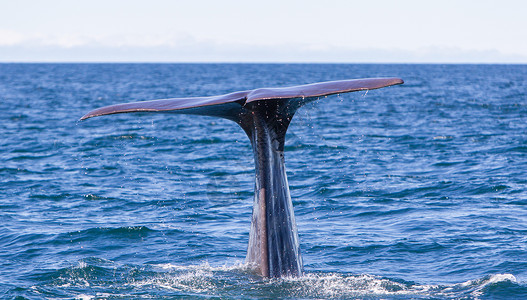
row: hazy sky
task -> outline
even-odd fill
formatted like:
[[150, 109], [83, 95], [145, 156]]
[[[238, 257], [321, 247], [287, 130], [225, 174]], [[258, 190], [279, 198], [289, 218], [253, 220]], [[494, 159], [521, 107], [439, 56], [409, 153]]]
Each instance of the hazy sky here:
[[337, 0], [299, 1], [277, 0], [256, 1], [214, 0], [171, 1], [165, 0], [126, 1], [116, 0], [64, 1], [0, 0], [0, 61], [101, 61], [236, 62], [508, 62], [527, 63], [527, 0], [447, 0], [437, 1], [415, 0], [374, 0], [354, 1]]

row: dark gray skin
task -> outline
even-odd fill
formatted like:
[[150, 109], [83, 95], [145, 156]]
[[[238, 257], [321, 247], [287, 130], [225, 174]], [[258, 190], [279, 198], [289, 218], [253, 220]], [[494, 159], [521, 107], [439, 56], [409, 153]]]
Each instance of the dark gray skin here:
[[299, 241], [285, 168], [284, 153], [285, 134], [294, 114], [302, 105], [327, 95], [380, 88], [404, 83], [400, 78], [371, 78], [326, 82], [283, 88], [249, 90], [211, 97], [179, 98], [148, 101], [114, 105], [96, 109], [83, 116], [81, 120], [93, 117], [111, 114], [135, 112], [149, 112], [191, 114], [221, 117], [231, 120], [240, 125], [250, 139], [254, 154], [255, 168], [255, 194], [247, 257], [246, 261], [254, 266], [258, 274], [268, 277], [301, 276], [303, 272], [303, 265], [300, 252]]
[[247, 258], [246, 261], [256, 266], [260, 274], [267, 277], [298, 276], [302, 274], [303, 265], [300, 253], [298, 236], [285, 168], [284, 153], [285, 134], [294, 112], [288, 111], [288, 100], [266, 100], [252, 103], [246, 106], [247, 111], [241, 115], [240, 125], [245, 131], [251, 141], [254, 154], [255, 168], [255, 195]]

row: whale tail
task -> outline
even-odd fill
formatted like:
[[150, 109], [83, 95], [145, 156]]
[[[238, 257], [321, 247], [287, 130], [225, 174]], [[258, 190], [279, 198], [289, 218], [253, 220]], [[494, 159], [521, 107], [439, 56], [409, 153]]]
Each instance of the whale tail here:
[[96, 109], [83, 116], [81, 120], [104, 115], [137, 112], [148, 112], [190, 114], [213, 116], [229, 119], [239, 124], [251, 141], [255, 163], [255, 184], [254, 203], [246, 262], [254, 264], [260, 274], [267, 277], [301, 276], [303, 268], [294, 213], [285, 170], [284, 147], [286, 131], [296, 111], [305, 104], [327, 95], [375, 89], [404, 83], [400, 78], [369, 78], [326, 82], [282, 88], [265, 88], [236, 92], [218, 96], [165, 99], [113, 105]]

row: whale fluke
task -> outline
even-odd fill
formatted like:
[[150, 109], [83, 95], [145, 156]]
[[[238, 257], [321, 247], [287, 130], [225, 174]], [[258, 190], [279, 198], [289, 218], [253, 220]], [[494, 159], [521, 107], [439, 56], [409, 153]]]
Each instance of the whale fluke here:
[[[140, 112], [166, 112], [193, 109], [185, 113], [217, 116], [223, 112], [230, 120], [230, 112], [225, 112], [218, 104], [229, 108], [228, 104], [237, 103], [233, 108], [243, 106], [248, 103], [263, 100], [287, 99], [302, 98], [308, 102], [320, 97], [334, 94], [376, 89], [393, 85], [402, 84], [402, 80], [398, 78], [370, 78], [366, 79], [361, 79], [333, 81], [302, 85], [282, 88], [261, 88], [252, 90], [235, 92], [223, 95], [204, 97], [175, 98], [127, 103], [108, 106], [96, 109], [83, 116], [80, 120], [98, 116], [121, 113]], [[215, 106], [214, 108], [208, 106]]]
[[224, 95], [204, 97], [174, 98], [112, 105], [96, 109], [83, 116], [81, 120], [104, 115], [137, 112], [146, 112], [192, 114], [222, 117], [233, 121], [240, 125], [251, 141], [255, 164], [255, 184], [254, 203], [246, 261], [254, 265], [258, 273], [266, 277], [299, 276], [304, 273], [292, 203], [285, 169], [284, 152], [285, 134], [294, 114], [302, 105], [328, 95], [380, 88], [404, 83], [400, 78], [368, 78], [325, 82], [281, 88], [264, 88], [230, 93]]

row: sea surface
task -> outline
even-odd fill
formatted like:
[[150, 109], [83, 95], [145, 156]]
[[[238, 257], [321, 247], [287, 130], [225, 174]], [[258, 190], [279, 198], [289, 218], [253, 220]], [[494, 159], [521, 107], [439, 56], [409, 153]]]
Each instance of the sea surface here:
[[[243, 64], [0, 64], [0, 299], [263, 299], [527, 299], [527, 65]], [[176, 97], [206, 96], [262, 87], [278, 87], [340, 79], [395, 76], [403, 78], [406, 84], [377, 90], [329, 96], [302, 107], [295, 116], [287, 134], [285, 156], [306, 274], [301, 278], [261, 279], [245, 264], [254, 187], [253, 156], [248, 138], [235, 122], [211, 117], [169, 114], [121, 114], [79, 121], [80, 116], [97, 107], [125, 102]]]

